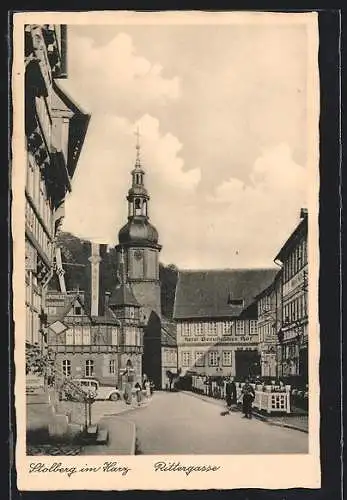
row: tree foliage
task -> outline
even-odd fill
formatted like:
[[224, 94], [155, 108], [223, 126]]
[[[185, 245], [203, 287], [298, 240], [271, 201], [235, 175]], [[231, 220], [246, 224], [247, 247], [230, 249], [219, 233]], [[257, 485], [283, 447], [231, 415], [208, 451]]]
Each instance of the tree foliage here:
[[[89, 259], [91, 251], [90, 242], [79, 238], [70, 233], [60, 231], [57, 237], [57, 244], [61, 250], [63, 266], [65, 273], [65, 281], [67, 290], [78, 289], [85, 291], [87, 295], [90, 293], [90, 264]], [[160, 262], [159, 271], [159, 275], [161, 283], [161, 293], [162, 315], [172, 320], [174, 302], [178, 271], [177, 267], [173, 264], [165, 265]], [[116, 253], [115, 248], [109, 248], [101, 263], [102, 287], [105, 291], [110, 291], [117, 285], [116, 264]], [[53, 289], [58, 289], [58, 282], [56, 277], [49, 286]]]
[[176, 286], [178, 274], [178, 270], [176, 266], [172, 264], [165, 266], [164, 264], [160, 264], [159, 270], [159, 274], [161, 283], [161, 296], [162, 314], [169, 319], [172, 319], [173, 315], [173, 311], [175, 296]]
[[43, 376], [48, 373], [50, 369], [53, 369], [55, 357], [54, 351], [47, 350], [47, 352], [43, 354], [42, 348], [37, 344], [26, 346], [26, 374], [34, 374], [39, 376]]

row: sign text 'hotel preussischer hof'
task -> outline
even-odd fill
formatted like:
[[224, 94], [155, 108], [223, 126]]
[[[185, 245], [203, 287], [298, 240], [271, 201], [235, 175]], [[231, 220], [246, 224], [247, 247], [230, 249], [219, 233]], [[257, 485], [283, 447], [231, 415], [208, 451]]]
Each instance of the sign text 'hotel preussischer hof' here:
[[249, 336], [241, 335], [239, 336], [219, 336], [221, 337], [215, 336], [193, 336], [195, 337], [188, 336], [182, 337], [182, 343], [207, 343], [209, 344], [214, 343], [229, 344], [252, 343], [257, 343], [256, 336]]

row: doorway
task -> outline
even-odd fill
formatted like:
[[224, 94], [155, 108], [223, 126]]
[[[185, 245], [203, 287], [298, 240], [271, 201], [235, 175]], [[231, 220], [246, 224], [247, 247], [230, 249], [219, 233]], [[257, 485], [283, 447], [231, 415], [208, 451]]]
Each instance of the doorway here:
[[236, 379], [243, 379], [247, 377], [253, 377], [260, 376], [261, 372], [260, 355], [257, 350], [236, 350], [235, 355], [236, 371], [235, 369]]

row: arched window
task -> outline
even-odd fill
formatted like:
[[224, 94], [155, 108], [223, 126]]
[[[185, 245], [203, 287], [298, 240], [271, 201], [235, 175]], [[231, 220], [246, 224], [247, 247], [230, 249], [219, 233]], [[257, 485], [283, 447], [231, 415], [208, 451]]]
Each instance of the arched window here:
[[135, 215], [141, 215], [142, 211], [141, 203], [141, 199], [140, 198], [136, 198], [135, 201]]

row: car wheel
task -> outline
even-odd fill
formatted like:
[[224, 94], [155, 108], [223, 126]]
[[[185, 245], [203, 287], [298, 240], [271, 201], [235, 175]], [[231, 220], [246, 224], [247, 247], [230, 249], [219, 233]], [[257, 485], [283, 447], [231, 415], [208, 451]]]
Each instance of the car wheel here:
[[119, 395], [116, 393], [112, 393], [109, 398], [111, 401], [117, 401], [119, 399]]

